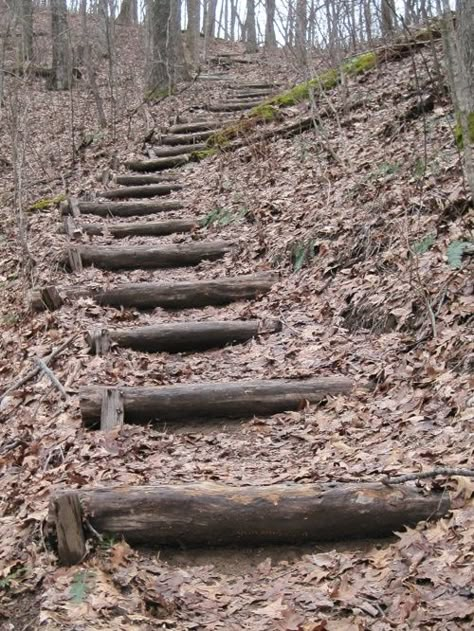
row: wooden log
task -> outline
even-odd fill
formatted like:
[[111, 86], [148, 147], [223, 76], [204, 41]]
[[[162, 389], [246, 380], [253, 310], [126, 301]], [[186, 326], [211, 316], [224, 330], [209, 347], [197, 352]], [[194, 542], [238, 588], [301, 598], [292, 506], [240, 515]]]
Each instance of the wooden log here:
[[[64, 258], [64, 262], [74, 260], [81, 260], [83, 266], [92, 266], [102, 269], [116, 270], [125, 269], [155, 269], [173, 267], [181, 267], [197, 265], [204, 260], [216, 260], [222, 257], [231, 250], [234, 244], [232, 242], [220, 241], [211, 242], [201, 241], [175, 245], [168, 245], [156, 247], [150, 246], [136, 246], [127, 248], [103, 246], [78, 246], [74, 248], [70, 248]], [[77, 268], [72, 267], [73, 271], [77, 271]]]
[[216, 120], [209, 120], [205, 121], [199, 121], [177, 124], [171, 126], [167, 129], [168, 134], [185, 134], [213, 130], [217, 129], [222, 126], [222, 121]]
[[207, 149], [208, 147], [206, 143], [195, 143], [195, 144], [168, 146], [153, 146], [153, 151], [154, 155], [158, 158], [192, 153], [196, 151], [201, 151]]
[[[164, 283], [126, 283], [110, 289], [102, 290], [78, 286], [70, 287], [59, 290], [53, 286], [36, 289], [30, 292], [30, 305], [33, 310], [41, 311], [47, 308], [53, 310], [60, 307], [65, 299], [69, 302], [82, 298], [91, 298], [99, 304], [118, 307], [133, 307], [145, 309], [160, 307], [167, 309], [174, 309], [200, 307], [211, 305], [222, 305], [241, 300], [250, 300], [269, 292], [274, 282], [278, 279], [278, 275], [273, 273], [259, 273], [254, 275], [244, 275], [236, 277], [227, 277], [209, 281], [205, 280]], [[54, 293], [58, 300], [57, 304], [44, 295]]]
[[[75, 492], [93, 529], [101, 534], [124, 539], [132, 544], [160, 546], [186, 547], [238, 545], [299, 544], [341, 540], [385, 537], [426, 520], [438, 519], [446, 515], [451, 508], [448, 493], [424, 494], [422, 490], [407, 486], [390, 487], [380, 483], [284, 484], [265, 486], [231, 486], [207, 482], [198, 484], [163, 485], [86, 489], [80, 489]], [[56, 527], [60, 528], [63, 524], [56, 519]]]
[[189, 133], [177, 134], [172, 134], [164, 135], [160, 136], [160, 140], [162, 144], [167, 145], [188, 145], [193, 144], [200, 143], [210, 137], [216, 131], [212, 130], [205, 130], [205, 131]]
[[116, 224], [105, 223], [103, 224], [80, 224], [75, 227], [75, 232], [83, 232], [92, 236], [109, 235], [115, 238], [122, 238], [132, 236], [161, 236], [176, 233], [182, 233], [194, 230], [198, 225], [198, 221], [191, 219], [177, 219], [173, 220], [154, 222], [143, 222]]
[[169, 183], [167, 184], [163, 184], [126, 187], [104, 191], [99, 194], [102, 197], [108, 199], [144, 198], [168, 195], [175, 191], [180, 190], [184, 187], [177, 183]]
[[178, 179], [178, 175], [167, 171], [166, 174], [140, 175], [118, 175], [113, 178], [114, 183], [118, 185], [129, 186], [134, 186], [154, 184], [170, 181], [174, 181]]
[[210, 104], [207, 107], [208, 110], [214, 112], [223, 112], [227, 111], [231, 112], [248, 110], [256, 106], [260, 101], [243, 101], [241, 102], [224, 102], [220, 103]]
[[91, 352], [98, 355], [107, 353], [112, 345], [129, 348], [145, 352], [176, 352], [197, 351], [224, 346], [230, 344], [243, 343], [259, 335], [274, 332], [281, 330], [281, 322], [277, 320], [265, 321], [254, 320], [242, 321], [231, 321], [182, 322], [171, 324], [120, 329], [96, 329], [88, 333], [87, 338]]
[[275, 83], [255, 82], [248, 82], [250, 83], [229, 84], [228, 87], [235, 90], [246, 90], [267, 89], [271, 89], [273, 90], [279, 87], [279, 85]]
[[270, 90], [263, 90], [261, 91], [253, 91], [241, 92], [234, 95], [235, 101], [244, 101], [248, 99], [252, 99], [257, 98], [262, 99], [269, 97], [274, 93]]
[[[344, 377], [329, 377], [306, 380], [248, 380], [226, 383], [206, 383], [152, 387], [138, 387], [120, 388], [124, 402], [125, 422], [129, 423], [166, 422], [218, 418], [248, 418], [254, 416], [265, 416], [286, 411], [302, 409], [308, 403], [315, 403], [330, 394], [349, 393], [352, 388], [352, 381]], [[100, 420], [101, 407], [104, 387], [99, 386], [80, 388], [79, 395], [83, 424], [88, 427], [97, 425]]]
[[120, 217], [143, 216], [163, 212], [178, 210], [183, 208], [183, 204], [178, 201], [165, 200], [167, 201], [139, 202], [132, 201], [128, 202], [79, 202], [80, 214], [89, 214], [106, 217], [111, 217], [115, 216]]
[[160, 171], [175, 167], [183, 166], [190, 161], [190, 153], [173, 157], [144, 160], [130, 161], [126, 163], [126, 166], [132, 170], [140, 172], [149, 172]]
[[193, 308], [202, 307], [210, 305], [224, 305], [235, 301], [252, 299], [268, 292], [278, 276], [274, 274], [263, 273], [252, 275], [246, 275], [235, 277], [226, 277], [214, 280], [184, 281], [172, 283], [128, 283], [109, 289], [97, 292], [93, 296], [99, 304], [118, 307], [132, 307], [144, 309], [149, 309], [159, 307], [172, 309]]
[[82, 512], [79, 495], [74, 492], [63, 492], [55, 497], [50, 504], [50, 519], [56, 526], [56, 530], [58, 550], [58, 554], [61, 564], [66, 565], [73, 565], [79, 563], [86, 554], [86, 548], [85, 539], [82, 522]]
[[100, 429], [103, 431], [108, 431], [120, 429], [123, 425], [124, 421], [124, 408], [122, 395], [120, 390], [113, 388], [106, 388], [103, 393], [100, 422]]

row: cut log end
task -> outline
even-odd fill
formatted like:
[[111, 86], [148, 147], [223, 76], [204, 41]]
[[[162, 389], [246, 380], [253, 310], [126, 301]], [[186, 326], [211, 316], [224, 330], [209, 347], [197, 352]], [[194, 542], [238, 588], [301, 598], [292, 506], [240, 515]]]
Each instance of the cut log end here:
[[79, 563], [84, 557], [86, 553], [86, 546], [85, 537], [82, 524], [82, 511], [79, 494], [76, 492], [65, 492], [57, 495], [52, 501], [52, 505], [50, 509], [56, 529], [59, 561], [63, 565], [69, 566]]

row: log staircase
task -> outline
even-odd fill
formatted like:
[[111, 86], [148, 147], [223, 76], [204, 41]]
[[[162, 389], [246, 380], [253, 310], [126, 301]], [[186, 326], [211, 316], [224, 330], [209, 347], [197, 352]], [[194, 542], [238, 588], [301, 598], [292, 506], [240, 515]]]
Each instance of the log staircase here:
[[[126, 538], [132, 543], [181, 546], [250, 543], [297, 543], [351, 537], [383, 536], [419, 520], [439, 517], [449, 509], [447, 497], [426, 497], [415, 489], [396, 490], [383, 484], [319, 485], [278, 485], [267, 487], [232, 487], [205, 483], [193, 485], [60, 490], [52, 494], [49, 519], [56, 533], [60, 563], [69, 564], [79, 563], [86, 555], [86, 539], [89, 533], [105, 533]], [[222, 126], [224, 113], [242, 112], [264, 101], [276, 88], [268, 82], [228, 83], [226, 72], [217, 77], [228, 97], [221, 102], [203, 106], [196, 120], [171, 125], [145, 158], [141, 157], [127, 163], [130, 172], [115, 176], [106, 190], [98, 191], [94, 202], [71, 198], [60, 206], [70, 245], [63, 254], [63, 266], [80, 278], [85, 266], [114, 270], [190, 266], [224, 257], [236, 247], [231, 241], [189, 240], [180, 245], [160, 245], [160, 237], [176, 233], [191, 234], [200, 221], [175, 197], [186, 186], [185, 173], [178, 170], [189, 162], [194, 152], [207, 149], [206, 140]], [[182, 423], [215, 419], [241, 419], [299, 409], [333, 394], [350, 394], [353, 384], [343, 375], [299, 380], [246, 380], [151, 387], [91, 386], [80, 389], [79, 398], [84, 429], [115, 433], [127, 423]], [[48, 286], [33, 290], [31, 302], [33, 309], [58, 309], [65, 302], [84, 297], [110, 307], [144, 309], [186, 309], [254, 300], [271, 291], [278, 275], [268, 271], [249, 275], [170, 282], [117, 283], [105, 288], [82, 286], [62, 288]], [[100, 326], [85, 333], [91, 353], [106, 355], [116, 345], [147, 353], [198, 352], [231, 344], [243, 344], [257, 336], [270, 336], [282, 328], [280, 321], [218, 319], [112, 329]], [[81, 244], [82, 235], [110, 237], [119, 244], [97, 246]], [[134, 236], [149, 237], [151, 245], [127, 247], [123, 240]], [[87, 223], [84, 214], [103, 218], [97, 223]], [[120, 221], [129, 217], [138, 218], [132, 223]], [[223, 117], [215, 118], [209, 113], [218, 113]]]

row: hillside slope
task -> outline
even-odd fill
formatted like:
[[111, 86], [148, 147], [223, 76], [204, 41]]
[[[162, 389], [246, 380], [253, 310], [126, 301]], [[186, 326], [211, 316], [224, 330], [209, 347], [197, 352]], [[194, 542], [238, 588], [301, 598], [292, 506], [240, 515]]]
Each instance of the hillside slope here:
[[[472, 459], [471, 429], [474, 413], [471, 378], [474, 345], [472, 259], [464, 257], [457, 269], [447, 262], [450, 243], [472, 239], [473, 211], [463, 185], [460, 157], [453, 138], [453, 114], [447, 97], [436, 90], [433, 58], [427, 48], [408, 58], [381, 66], [326, 94], [321, 101], [336, 112], [314, 129], [290, 139], [260, 142], [184, 167], [187, 188], [170, 196], [184, 200], [189, 210], [205, 221], [193, 234], [164, 236], [162, 243], [185, 243], [204, 237], [234, 239], [239, 247], [221, 261], [201, 263], [195, 270], [122, 271], [121, 281], [183, 280], [278, 269], [281, 277], [269, 295], [252, 302], [170, 313], [104, 308], [86, 297], [65, 305], [59, 312], [29, 313], [24, 284], [15, 278], [19, 256], [6, 203], [2, 223], [6, 239], [3, 282], [13, 304], [2, 303], [2, 383], [13, 381], [34, 356], [43, 356], [70, 336], [75, 336], [53, 366], [69, 397], [64, 401], [45, 378], [29, 382], [2, 402], [1, 448], [3, 513], [1, 518], [3, 595], [1, 615], [10, 628], [85, 629], [275, 629], [299, 631], [353, 629], [470, 629], [474, 613], [471, 560], [474, 523], [470, 481], [454, 477], [418, 482], [427, 489], [441, 487], [451, 494], [456, 508], [450, 518], [404, 531], [389, 541], [274, 549], [212, 551], [132, 551], [124, 542], [103, 540], [79, 568], [60, 568], [45, 536], [44, 523], [50, 491], [62, 486], [127, 485], [205, 481], [250, 484], [368, 481], [440, 467], [468, 468]], [[212, 423], [176, 428], [126, 425], [119, 434], [108, 435], [82, 429], [76, 393], [79, 386], [93, 384], [154, 385], [250, 378], [314, 377], [334, 374], [352, 376], [358, 387], [351, 397], [332, 397], [317, 406], [242, 423]], [[108, 356], [90, 356], [82, 334], [91, 328], [217, 317], [222, 318], [281, 318], [283, 331], [239, 345], [195, 354], [147, 354], [118, 347]], [[57, 264], [67, 243], [55, 208], [30, 214], [28, 246], [35, 261], [34, 284], [75, 285], [77, 281]], [[85, 151], [80, 170], [69, 179], [72, 192], [83, 195], [97, 187], [95, 178], [115, 150], [121, 162], [140, 150], [139, 143], [122, 140]], [[85, 267], [79, 281], [90, 286], [111, 286], [112, 272]], [[217, 99], [219, 89], [196, 86], [183, 97], [186, 108], [199, 98]], [[166, 121], [178, 104], [174, 98], [153, 109], [155, 120]], [[283, 113], [288, 118], [308, 112], [305, 102]], [[146, 242], [141, 236], [127, 240], [132, 246]], [[94, 239], [95, 244], [110, 243], [108, 235]]]

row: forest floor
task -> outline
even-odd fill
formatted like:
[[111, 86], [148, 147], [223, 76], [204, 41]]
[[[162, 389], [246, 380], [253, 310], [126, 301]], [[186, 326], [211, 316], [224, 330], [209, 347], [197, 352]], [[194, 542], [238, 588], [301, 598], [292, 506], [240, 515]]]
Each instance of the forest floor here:
[[[0, 521], [0, 629], [169, 629], [317, 631], [412, 629], [472, 629], [474, 616], [473, 567], [474, 521], [473, 484], [464, 478], [423, 480], [424, 488], [442, 487], [452, 495], [454, 509], [448, 518], [402, 531], [389, 540], [244, 550], [171, 551], [131, 549], [124, 541], [102, 541], [79, 567], [61, 568], [44, 530], [50, 492], [62, 487], [216, 481], [232, 484], [256, 484], [367, 481], [439, 467], [469, 467], [473, 457], [473, 296], [472, 259], [453, 269], [447, 259], [452, 242], [472, 238], [472, 211], [463, 182], [461, 159], [453, 138], [454, 117], [448, 97], [436, 89], [433, 54], [428, 47], [408, 58], [378, 67], [324, 96], [338, 114], [323, 121], [322, 129], [226, 152], [179, 170], [185, 189], [171, 196], [185, 200], [187, 208], [174, 215], [206, 218], [206, 225], [190, 235], [173, 235], [161, 241], [177, 243], [212, 236], [236, 240], [239, 248], [220, 262], [202, 263], [196, 268], [114, 273], [87, 267], [78, 278], [58, 265], [66, 244], [57, 207], [28, 212], [28, 250], [35, 264], [26, 276], [22, 269], [24, 253], [17, 237], [13, 199], [14, 165], [7, 150], [15, 133], [24, 152], [23, 193], [26, 208], [39, 199], [69, 192], [83, 199], [102, 187], [95, 179], [114, 157], [121, 162], [139, 153], [152, 126], [162, 126], [197, 103], [220, 100], [222, 87], [198, 81], [177, 96], [122, 118], [113, 130], [96, 132], [91, 97], [77, 90], [72, 120], [70, 95], [50, 94], [38, 80], [28, 86], [28, 96], [18, 95], [23, 125], [15, 131], [11, 111], [1, 129], [0, 280], [4, 298], [0, 306], [1, 391], [31, 367], [33, 358], [45, 355], [71, 336], [75, 336], [53, 366], [69, 396], [65, 401], [45, 377], [29, 382], [4, 399], [0, 407], [1, 516]], [[118, 435], [83, 430], [76, 396], [79, 386], [96, 384], [155, 385], [252, 378], [307, 377], [349, 375], [357, 385], [351, 396], [330, 398], [307, 409], [243, 422], [209, 423], [178, 427], [125, 426]], [[109, 286], [117, 282], [214, 277], [277, 269], [281, 277], [268, 295], [252, 302], [170, 313], [158, 308], [151, 313], [100, 307], [85, 297], [54, 312], [30, 313], [26, 290], [43, 284]], [[247, 343], [201, 353], [151, 355], [118, 347], [105, 357], [90, 356], [83, 333], [96, 327], [215, 318], [281, 318], [284, 330]], [[243, 80], [269, 78], [291, 83], [285, 63], [270, 59], [251, 66], [233, 67], [228, 74]], [[429, 112], [406, 116], [412, 107], [427, 96], [435, 102]], [[284, 111], [288, 119], [306, 111], [307, 103]], [[71, 140], [83, 146], [75, 163], [71, 163]], [[94, 243], [108, 243], [107, 237], [94, 237]]]

